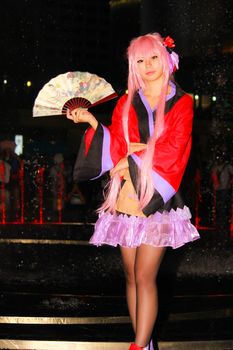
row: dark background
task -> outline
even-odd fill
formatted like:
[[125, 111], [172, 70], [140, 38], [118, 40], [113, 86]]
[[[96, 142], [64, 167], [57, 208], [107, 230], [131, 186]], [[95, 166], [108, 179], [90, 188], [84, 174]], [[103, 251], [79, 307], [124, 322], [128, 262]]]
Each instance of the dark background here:
[[[149, 32], [160, 32], [163, 37], [168, 35], [175, 39], [176, 51], [180, 56], [180, 68], [175, 77], [179, 84], [189, 93], [196, 95], [195, 108], [193, 153], [201, 169], [208, 203], [211, 190], [210, 177], [211, 167], [219, 156], [224, 155], [228, 162], [232, 162], [232, 103], [233, 43], [232, 28], [233, 21], [232, 2], [228, 0], [166, 0], [162, 1], [150, 0], [111, 0], [44, 0], [40, 1], [26, 0], [2, 0], [1, 5], [0, 38], [1, 55], [0, 76], [0, 105], [0, 141], [7, 139], [14, 140], [15, 134], [22, 134], [24, 138], [24, 156], [29, 162], [32, 157], [37, 158], [37, 163], [52, 163], [53, 157], [58, 151], [73, 160], [78, 150], [80, 139], [87, 125], [76, 125], [62, 117], [32, 118], [32, 109], [35, 98], [44, 84], [57, 75], [69, 71], [87, 71], [98, 74], [110, 82], [119, 95], [125, 92], [127, 77], [127, 63], [125, 52], [130, 40], [134, 37]], [[91, 110], [99, 120], [109, 125], [113, 107], [117, 100], [113, 100]], [[27, 88], [26, 81], [31, 81], [31, 86]]]
[[[232, 26], [233, 22], [231, 0], [206, 0], [202, 1], [168, 0], [163, 1], [147, 0], [110, 1], [104, 0], [74, 0], [62, 1], [44, 0], [40, 1], [24, 0], [5, 0], [0, 3], [2, 16], [0, 25], [1, 61], [0, 73], [1, 79], [1, 100], [5, 112], [12, 108], [32, 108], [33, 101], [41, 87], [50, 79], [58, 74], [68, 71], [76, 70], [93, 72], [99, 74], [109, 80], [118, 92], [123, 92], [126, 86], [127, 68], [125, 52], [129, 42], [133, 37], [150, 32], [159, 32], [164, 36], [169, 35], [175, 39], [176, 49], [181, 58], [180, 69], [176, 78], [188, 92], [202, 94], [216, 94], [231, 93], [230, 82], [232, 75], [232, 55], [233, 51], [232, 34]], [[26, 83], [29, 79], [32, 83], [31, 88], [27, 88]], [[5, 78], [8, 84], [2, 83]]]

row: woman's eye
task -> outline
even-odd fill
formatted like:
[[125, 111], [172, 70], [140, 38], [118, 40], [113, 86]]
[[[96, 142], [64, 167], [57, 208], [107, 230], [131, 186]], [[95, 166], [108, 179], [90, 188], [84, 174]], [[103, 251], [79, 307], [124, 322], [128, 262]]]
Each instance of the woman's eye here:
[[156, 55], [152, 56], [152, 59], [157, 59], [158, 57], [159, 56]]
[[137, 59], [137, 63], [142, 63], [143, 61], [143, 59], [139, 59], [138, 61]]

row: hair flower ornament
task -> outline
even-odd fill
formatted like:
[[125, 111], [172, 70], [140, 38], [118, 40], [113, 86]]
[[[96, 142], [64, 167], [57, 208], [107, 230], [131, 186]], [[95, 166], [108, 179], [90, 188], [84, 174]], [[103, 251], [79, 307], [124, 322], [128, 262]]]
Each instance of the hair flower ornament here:
[[164, 46], [165, 46], [171, 49], [175, 47], [175, 44], [173, 39], [169, 36], [167, 36], [164, 40]]
[[179, 67], [179, 58], [178, 54], [173, 51], [173, 49], [175, 46], [174, 40], [169, 36], [168, 36], [164, 39], [163, 44], [166, 48], [169, 54], [170, 58], [170, 72], [171, 74], [175, 72]]

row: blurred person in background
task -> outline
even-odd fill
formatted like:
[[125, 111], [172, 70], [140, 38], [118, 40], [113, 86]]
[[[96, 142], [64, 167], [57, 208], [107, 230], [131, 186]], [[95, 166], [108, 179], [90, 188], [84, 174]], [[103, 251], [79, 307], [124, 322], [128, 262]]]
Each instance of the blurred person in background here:
[[53, 209], [55, 212], [60, 210], [64, 208], [65, 203], [66, 191], [65, 167], [64, 162], [64, 158], [63, 154], [59, 153], [56, 153], [53, 158], [54, 164], [50, 169], [49, 171], [50, 185], [50, 189], [52, 193], [53, 198], [52, 199], [52, 205]]
[[216, 161], [211, 170], [211, 176], [213, 183], [215, 193], [216, 203], [216, 225], [218, 230], [221, 235], [225, 233], [227, 238], [229, 238], [230, 227], [231, 223], [232, 205], [232, 195], [233, 173], [233, 167], [227, 159], [224, 154], [217, 157]]

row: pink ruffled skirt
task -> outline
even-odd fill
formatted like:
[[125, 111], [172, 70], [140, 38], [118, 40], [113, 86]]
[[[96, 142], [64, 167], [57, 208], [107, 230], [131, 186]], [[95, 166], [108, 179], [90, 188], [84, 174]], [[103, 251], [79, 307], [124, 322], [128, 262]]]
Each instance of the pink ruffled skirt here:
[[107, 213], [102, 213], [99, 217], [95, 225], [94, 233], [90, 240], [90, 243], [99, 246], [106, 244], [108, 245], [115, 246], [119, 245], [125, 247], [135, 248], [142, 244], [151, 245], [157, 247], [171, 247], [175, 249], [187, 243], [200, 238], [198, 231], [191, 222], [191, 214], [188, 207], [184, 205], [184, 208], [171, 209], [171, 211], [157, 212], [149, 217], [145, 217], [129, 216], [125, 214], [115, 215]]

